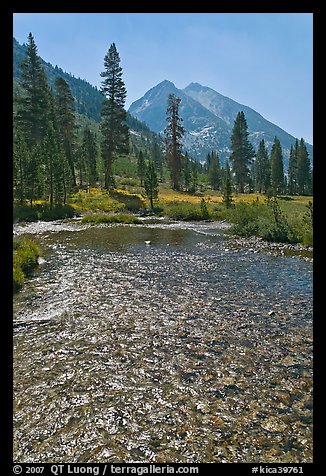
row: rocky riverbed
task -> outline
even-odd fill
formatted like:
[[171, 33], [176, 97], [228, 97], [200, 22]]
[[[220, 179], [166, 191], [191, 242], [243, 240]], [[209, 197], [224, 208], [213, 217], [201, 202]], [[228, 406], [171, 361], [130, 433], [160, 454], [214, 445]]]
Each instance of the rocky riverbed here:
[[14, 297], [14, 458], [22, 462], [312, 462], [312, 256], [299, 257], [297, 248], [290, 252], [253, 240], [236, 239], [225, 234], [225, 226], [217, 223], [148, 224], [144, 226], [87, 226], [75, 223], [16, 226], [15, 233], [29, 233], [38, 239], [44, 251], [44, 261], [21, 293]]

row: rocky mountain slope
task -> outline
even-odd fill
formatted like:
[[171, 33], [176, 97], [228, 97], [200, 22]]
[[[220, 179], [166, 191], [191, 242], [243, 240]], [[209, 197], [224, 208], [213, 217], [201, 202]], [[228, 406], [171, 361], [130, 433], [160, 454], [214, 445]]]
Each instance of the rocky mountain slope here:
[[[291, 145], [295, 143], [295, 138], [281, 128], [267, 120], [253, 109], [224, 96], [210, 88], [196, 83], [192, 83], [182, 90], [177, 88], [172, 82], [165, 80], [146, 92], [143, 97], [131, 104], [129, 110], [130, 114], [145, 122], [152, 131], [162, 133], [166, 125], [167, 96], [172, 93], [181, 98], [180, 112], [186, 132], [184, 138], [184, 145], [192, 157], [203, 161], [209, 151], [218, 150], [222, 162], [230, 155], [231, 135], [234, 121], [239, 111], [244, 111], [248, 124], [249, 138], [256, 150], [262, 137], [270, 150], [276, 135], [281, 142], [286, 165]], [[313, 147], [307, 143], [307, 149], [312, 159]]]

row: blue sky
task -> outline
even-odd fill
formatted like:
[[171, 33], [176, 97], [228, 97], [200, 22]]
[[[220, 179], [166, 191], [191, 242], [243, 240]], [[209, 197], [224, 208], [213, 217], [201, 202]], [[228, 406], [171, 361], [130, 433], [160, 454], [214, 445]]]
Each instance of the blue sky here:
[[101, 83], [100, 74], [103, 70], [103, 59], [111, 44], [115, 43], [120, 56], [127, 93], [126, 107], [144, 95], [146, 91], [166, 78], [171, 81], [179, 88], [184, 88], [191, 82], [197, 82], [214, 89], [220, 93], [254, 109], [266, 118], [296, 137], [303, 138], [311, 144], [313, 140], [312, 98], [313, 13], [14, 13], [14, 36], [21, 43], [27, 42], [28, 33], [32, 32], [41, 58], [99, 87]]

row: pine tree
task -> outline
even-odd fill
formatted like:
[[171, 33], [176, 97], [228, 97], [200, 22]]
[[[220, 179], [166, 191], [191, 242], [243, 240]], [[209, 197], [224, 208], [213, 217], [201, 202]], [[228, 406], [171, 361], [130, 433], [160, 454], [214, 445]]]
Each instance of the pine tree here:
[[86, 168], [86, 157], [87, 153], [85, 149], [84, 139], [80, 146], [76, 149], [74, 158], [74, 162], [79, 174], [79, 189], [84, 189], [84, 186], [87, 181], [87, 176], [86, 178], [87, 173]]
[[143, 152], [141, 149], [138, 154], [137, 161], [137, 169], [138, 175], [140, 179], [140, 185], [143, 186], [143, 183], [145, 175], [146, 169], [146, 165]]
[[256, 192], [262, 193], [266, 193], [266, 192], [270, 186], [270, 166], [267, 149], [265, 145], [264, 138], [260, 141], [254, 164], [254, 188]]
[[29, 162], [29, 152], [23, 134], [18, 130], [14, 136], [13, 151], [13, 184], [14, 198], [18, 199], [20, 204], [22, 205], [26, 196], [25, 183], [25, 178], [27, 166]]
[[37, 143], [32, 146], [28, 155], [28, 160], [26, 164], [24, 173], [25, 191], [25, 196], [29, 200], [31, 207], [36, 199], [41, 197], [43, 193], [44, 181], [44, 173], [43, 166], [44, 158], [42, 150], [42, 143]]
[[232, 164], [232, 169], [234, 176], [236, 185], [240, 193], [244, 192], [246, 186], [249, 182], [249, 167], [255, 154], [252, 145], [248, 139], [248, 127], [244, 113], [241, 110], [238, 114], [233, 127], [231, 138], [231, 147], [232, 153], [230, 157]]
[[181, 99], [173, 94], [169, 94], [168, 99], [168, 106], [166, 111], [168, 124], [165, 130], [166, 155], [167, 161], [171, 174], [173, 190], [180, 190], [180, 183], [182, 168], [182, 143], [181, 141], [185, 130], [181, 123], [183, 120], [179, 115], [179, 107]]
[[159, 145], [156, 141], [154, 141], [151, 150], [151, 155], [153, 159], [155, 167], [156, 172], [157, 172], [161, 179], [163, 179], [163, 155], [161, 149]]
[[75, 133], [76, 125], [74, 100], [69, 85], [62, 77], [58, 77], [55, 81], [56, 96], [56, 100], [55, 104], [56, 108], [56, 119], [61, 142], [63, 149], [68, 161], [71, 172], [72, 181], [72, 185], [76, 187], [76, 180], [74, 158], [75, 153], [76, 135]]
[[26, 142], [30, 148], [34, 145], [40, 142], [46, 133], [48, 109], [49, 109], [49, 88], [47, 82], [46, 76], [41, 64], [41, 60], [37, 52], [37, 47], [31, 32], [28, 37], [28, 42], [26, 52], [26, 57], [22, 62], [20, 66], [21, 70], [21, 85], [24, 90], [24, 95], [19, 98], [18, 105], [18, 109], [16, 118], [24, 134]]
[[55, 184], [56, 183], [55, 176], [55, 169], [57, 164], [58, 154], [58, 143], [56, 139], [53, 125], [51, 124], [48, 129], [47, 135], [43, 142], [43, 155], [45, 159], [45, 175], [46, 193], [49, 198], [50, 208], [52, 208], [54, 204]]
[[226, 208], [230, 208], [231, 207], [233, 202], [232, 191], [232, 182], [230, 169], [228, 160], [225, 165], [224, 175], [223, 179], [223, 183], [222, 192], [223, 192], [222, 201]]
[[[290, 151], [288, 169], [288, 185], [287, 183], [288, 193], [291, 195], [295, 195], [297, 192], [297, 154], [294, 149], [292, 145], [291, 144]], [[298, 147], [298, 141], [296, 140], [297, 149]]]
[[205, 174], [208, 175], [211, 163], [211, 153], [208, 153], [206, 157], [206, 159], [204, 169]]
[[184, 158], [184, 164], [183, 171], [184, 181], [185, 191], [188, 192], [189, 190], [191, 179], [191, 163], [187, 152], [186, 151]]
[[283, 193], [285, 188], [283, 158], [281, 144], [278, 138], [275, 136], [273, 145], [271, 151], [270, 161], [271, 167], [271, 186], [274, 194]]
[[95, 187], [96, 183], [98, 179], [97, 166], [97, 159], [98, 153], [95, 134], [90, 131], [88, 127], [85, 127], [83, 134], [83, 150], [85, 155], [86, 175], [87, 182], [90, 187]]
[[217, 152], [212, 151], [212, 153], [210, 157], [208, 168], [208, 179], [210, 184], [214, 190], [218, 190], [220, 188], [221, 172], [219, 157]]
[[299, 146], [298, 154], [297, 167], [297, 171], [298, 193], [301, 195], [307, 195], [311, 193], [310, 180], [310, 164], [309, 155], [303, 138], [301, 138]]
[[56, 126], [52, 121], [49, 125], [47, 134], [42, 143], [42, 160], [44, 164], [44, 182], [46, 194], [49, 198], [50, 209], [55, 205], [60, 205], [66, 202], [67, 195], [71, 188], [72, 181], [70, 164], [62, 146], [60, 135]]
[[150, 201], [150, 206], [153, 211], [154, 206], [152, 202], [158, 198], [158, 182], [157, 175], [155, 169], [155, 165], [153, 161], [151, 160], [148, 165], [145, 175], [144, 183], [144, 187], [146, 192], [146, 194]]
[[256, 161], [252, 162], [249, 168], [249, 172], [248, 185], [247, 187], [248, 193], [252, 193], [254, 192], [255, 178], [255, 162]]
[[129, 151], [129, 130], [126, 124], [126, 112], [124, 108], [126, 96], [126, 89], [122, 77], [122, 71], [119, 54], [114, 43], [112, 43], [104, 59], [105, 71], [100, 74], [103, 79], [101, 91], [105, 98], [103, 102], [101, 129], [103, 137], [102, 146], [102, 155], [105, 171], [105, 188], [108, 190], [114, 187], [114, 180], [112, 170], [112, 165], [114, 160], [118, 154], [127, 154]]
[[287, 192], [291, 195], [295, 195], [297, 186], [297, 167], [296, 158], [294, 154], [293, 146], [291, 143], [289, 159], [288, 171], [287, 188]]
[[191, 171], [190, 180], [191, 185], [190, 189], [191, 193], [196, 193], [198, 186], [198, 172], [197, 165], [196, 161], [192, 160], [190, 164]]

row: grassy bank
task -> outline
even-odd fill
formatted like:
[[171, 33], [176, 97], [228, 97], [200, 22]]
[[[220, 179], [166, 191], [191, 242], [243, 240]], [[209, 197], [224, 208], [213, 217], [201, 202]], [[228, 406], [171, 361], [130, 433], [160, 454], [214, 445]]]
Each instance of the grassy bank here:
[[80, 191], [72, 195], [69, 200], [69, 205], [74, 209], [76, 213], [83, 213], [88, 211], [103, 212], [109, 213], [112, 212], [116, 213], [119, 212], [139, 212], [147, 207], [147, 203], [144, 197], [140, 193], [136, 193], [126, 190], [116, 189], [109, 192], [94, 188], [89, 191]]
[[25, 276], [30, 274], [38, 265], [38, 259], [40, 255], [40, 250], [37, 244], [33, 240], [24, 238], [14, 238], [13, 245], [13, 291], [14, 293], [20, 290], [24, 284]]
[[[233, 196], [233, 207], [227, 208], [222, 203], [223, 199], [221, 194], [217, 192], [191, 194], [184, 192], [177, 192], [162, 184], [159, 191], [159, 200], [155, 203], [154, 211], [156, 215], [168, 217], [174, 220], [194, 221], [207, 220], [222, 220], [234, 224], [229, 232], [243, 236], [257, 236], [269, 241], [289, 243], [299, 243], [305, 246], [311, 246], [313, 238], [312, 229], [312, 209], [308, 208], [313, 197], [291, 197], [287, 196], [269, 199], [259, 194], [238, 194]], [[71, 197], [71, 206], [80, 213], [93, 211], [98, 212], [85, 217], [82, 221], [92, 223], [132, 223], [129, 212], [143, 213], [149, 206], [148, 200], [143, 196], [143, 190], [139, 187], [130, 187], [130, 190], [116, 190], [109, 193], [95, 189], [88, 192], [79, 192]]]
[[[312, 197], [294, 196], [282, 196], [268, 200], [262, 194], [234, 194], [232, 207], [228, 208], [224, 207], [222, 193], [211, 190], [194, 194], [175, 191], [165, 184], [160, 184], [159, 199], [155, 202], [154, 213], [159, 216], [165, 216], [175, 220], [195, 221], [206, 220], [222, 220], [233, 224], [230, 231], [241, 236], [257, 236], [269, 241], [289, 243], [299, 243], [305, 246], [312, 246], [313, 242], [312, 217]], [[83, 223], [141, 223], [132, 214], [146, 214], [149, 209], [149, 203], [145, 196], [143, 187], [125, 184], [123, 189], [117, 189], [109, 192], [94, 188], [87, 191], [80, 191], [70, 196], [68, 204], [63, 207], [57, 207], [50, 209], [46, 203], [37, 203], [33, 207], [25, 206], [15, 207], [14, 212], [16, 220], [51, 220], [71, 217], [75, 215], [84, 215]]]

